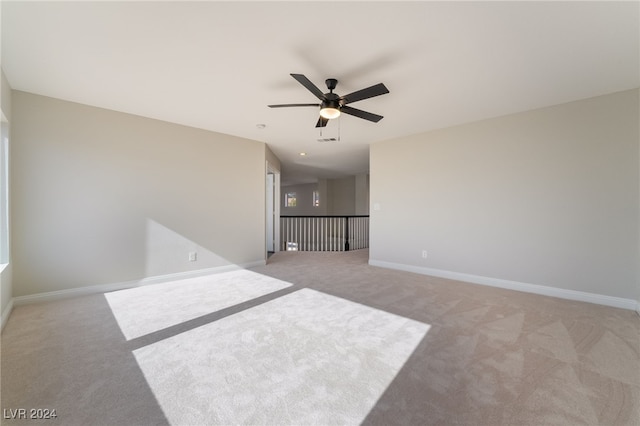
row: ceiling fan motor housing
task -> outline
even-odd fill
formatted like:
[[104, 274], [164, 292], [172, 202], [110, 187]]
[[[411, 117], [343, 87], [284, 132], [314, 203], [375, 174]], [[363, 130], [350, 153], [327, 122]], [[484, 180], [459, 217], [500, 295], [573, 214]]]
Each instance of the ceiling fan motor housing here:
[[325, 95], [325, 99], [322, 101], [321, 108], [334, 108], [338, 109], [342, 106], [340, 101], [341, 101], [340, 97], [337, 95], [333, 93], [328, 93], [326, 94]]
[[338, 81], [339, 80], [332, 78], [330, 78], [325, 81], [325, 82], [329, 90], [332, 91], [336, 88]]

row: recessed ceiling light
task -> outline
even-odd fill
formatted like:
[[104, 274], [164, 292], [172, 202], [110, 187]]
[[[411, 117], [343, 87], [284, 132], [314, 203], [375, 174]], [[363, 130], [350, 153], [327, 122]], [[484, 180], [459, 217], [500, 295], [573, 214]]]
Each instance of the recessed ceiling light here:
[[301, 156], [305, 156], [308, 154], [305, 152], [300, 152], [299, 155]]
[[262, 129], [266, 128], [266, 125], [264, 124], [256, 124], [256, 126], [258, 129]]

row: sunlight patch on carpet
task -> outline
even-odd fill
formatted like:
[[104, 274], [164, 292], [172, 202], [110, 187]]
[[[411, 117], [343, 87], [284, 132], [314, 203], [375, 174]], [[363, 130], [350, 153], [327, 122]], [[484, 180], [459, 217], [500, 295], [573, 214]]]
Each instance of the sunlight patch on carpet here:
[[428, 331], [429, 325], [310, 289], [303, 289], [252, 308], [133, 351], [137, 361], [167, 418], [172, 425], [195, 424], [360, 424], [378, 400]]
[[125, 338], [129, 340], [182, 323], [186, 321], [224, 309], [282, 289], [293, 285], [287, 282], [246, 270], [237, 270], [227, 272], [139, 287], [107, 293], [105, 296]]

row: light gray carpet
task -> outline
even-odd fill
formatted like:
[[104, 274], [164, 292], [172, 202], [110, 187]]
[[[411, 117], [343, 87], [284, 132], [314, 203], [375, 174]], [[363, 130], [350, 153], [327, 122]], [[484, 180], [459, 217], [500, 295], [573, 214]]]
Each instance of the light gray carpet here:
[[366, 416], [429, 329], [427, 325], [310, 289], [302, 289], [261, 305], [133, 351], [138, 363], [170, 423], [175, 425], [250, 424], [285, 425], [317, 424], [360, 424]]
[[212, 275], [178, 280], [166, 283], [145, 286], [107, 293], [105, 297], [124, 335], [128, 340], [146, 335], [245, 302], [290, 286], [290, 283], [246, 270], [237, 270]]
[[[267, 265], [251, 271], [294, 285], [273, 286], [230, 307], [227, 302], [199, 313], [149, 329], [136, 331], [127, 341], [104, 294], [16, 308], [2, 334], [1, 408], [55, 408], [59, 418], [37, 424], [81, 425], [196, 424], [323, 424], [425, 425], [434, 424], [498, 425], [640, 425], [640, 319], [635, 312], [468, 284], [367, 266], [367, 250], [344, 253], [276, 252]], [[3, 425], [36, 423], [3, 419]], [[187, 303], [181, 308], [187, 311], [200, 304]]]

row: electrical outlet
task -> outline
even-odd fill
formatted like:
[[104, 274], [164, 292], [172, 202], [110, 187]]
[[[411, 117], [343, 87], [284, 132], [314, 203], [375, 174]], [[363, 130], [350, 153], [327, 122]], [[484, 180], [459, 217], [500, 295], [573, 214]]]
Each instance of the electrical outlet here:
[[189, 252], [189, 254], [188, 258], [190, 262], [198, 261], [197, 260], [197, 252]]
[[428, 257], [428, 253], [427, 250], [422, 250], [422, 258], [426, 259]]

